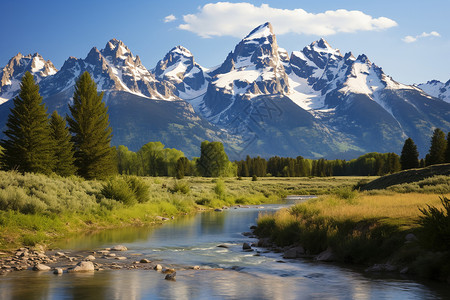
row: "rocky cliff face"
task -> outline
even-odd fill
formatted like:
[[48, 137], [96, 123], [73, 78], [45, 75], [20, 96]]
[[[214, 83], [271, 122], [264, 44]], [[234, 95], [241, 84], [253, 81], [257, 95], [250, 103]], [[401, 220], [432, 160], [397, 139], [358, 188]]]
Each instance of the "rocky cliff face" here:
[[20, 82], [22, 77], [27, 71], [30, 72], [38, 83], [44, 78], [54, 75], [58, 71], [50, 60], [45, 60], [40, 54], [36, 53], [32, 55], [30, 54], [25, 56], [19, 53], [12, 58], [8, 63], [0, 72], [0, 104], [13, 98], [18, 94], [20, 87]]

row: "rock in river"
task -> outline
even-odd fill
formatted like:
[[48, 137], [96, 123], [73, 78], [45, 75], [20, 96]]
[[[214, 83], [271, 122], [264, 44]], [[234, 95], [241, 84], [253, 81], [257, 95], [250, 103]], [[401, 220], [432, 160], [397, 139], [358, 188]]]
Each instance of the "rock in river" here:
[[126, 251], [128, 250], [127, 247], [126, 247], [122, 245], [117, 245], [113, 247], [112, 246], [111, 251]]
[[35, 271], [48, 271], [52, 269], [48, 266], [42, 264], [38, 264], [34, 266], [33, 269]]
[[95, 268], [94, 264], [90, 261], [80, 261], [74, 268], [67, 270], [70, 272], [92, 272], [96, 269]]

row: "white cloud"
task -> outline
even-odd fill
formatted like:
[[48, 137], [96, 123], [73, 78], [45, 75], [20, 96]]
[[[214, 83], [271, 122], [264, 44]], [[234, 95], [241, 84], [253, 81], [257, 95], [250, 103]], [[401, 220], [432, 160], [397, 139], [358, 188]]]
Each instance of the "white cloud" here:
[[403, 41], [407, 43], [411, 43], [415, 42], [419, 39], [429, 37], [440, 37], [441, 35], [437, 32], [435, 31], [433, 31], [429, 33], [423, 32], [422, 34], [414, 36], [409, 35], [404, 37], [402, 40]]
[[355, 10], [349, 11], [344, 9], [340, 9], [333, 11], [329, 10], [322, 13], [309, 13], [302, 9], [285, 9], [273, 8], [266, 4], [263, 4], [259, 7], [247, 2], [239, 3], [220, 2], [216, 3], [209, 3], [200, 8], [196, 14], [183, 15], [184, 24], [179, 25], [179, 28], [185, 30], [193, 32], [202, 37], [207, 38], [215, 36], [227, 36], [241, 37], [259, 25], [268, 21], [272, 23], [276, 34], [283, 34], [290, 33], [325, 36], [343, 32], [348, 33], [359, 31], [366, 31], [381, 30], [396, 26], [398, 25], [394, 20], [384, 17], [375, 18], [360, 11]]
[[166, 23], [174, 21], [177, 19], [172, 13], [171, 15], [169, 15], [164, 18], [164, 22]]

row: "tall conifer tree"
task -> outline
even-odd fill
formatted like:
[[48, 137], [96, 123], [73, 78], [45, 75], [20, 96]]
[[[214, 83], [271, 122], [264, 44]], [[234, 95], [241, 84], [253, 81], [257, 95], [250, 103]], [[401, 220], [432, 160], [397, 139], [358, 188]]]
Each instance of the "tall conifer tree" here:
[[414, 142], [411, 138], [407, 138], [409, 139], [406, 139], [401, 153], [400, 161], [402, 170], [405, 170], [419, 167], [419, 160], [418, 158], [419, 154], [417, 148], [417, 147]]
[[78, 174], [83, 177], [88, 179], [99, 178], [104, 178], [116, 173], [117, 168], [115, 160], [115, 150], [111, 146], [112, 130], [109, 125], [109, 118], [106, 105], [102, 102], [103, 92], [98, 94], [96, 84], [91, 78], [87, 71], [80, 76], [76, 83], [73, 98], [73, 105], [68, 105], [72, 116], [67, 118], [70, 132], [74, 134], [73, 139], [75, 151], [75, 164], [78, 169]]
[[447, 146], [445, 156], [445, 161], [446, 163], [450, 163], [450, 132], [448, 132], [447, 137]]
[[51, 133], [55, 143], [54, 149], [55, 161], [56, 163], [54, 168], [54, 172], [62, 176], [69, 176], [75, 174], [76, 169], [74, 163], [74, 155], [73, 144], [71, 140], [71, 135], [69, 129], [66, 125], [66, 120], [62, 117], [55, 111], [51, 115], [50, 123]]
[[429, 153], [426, 158], [426, 161], [427, 165], [439, 164], [445, 162], [445, 156], [447, 145], [446, 137], [444, 132], [440, 129], [436, 128], [433, 133], [432, 139], [431, 140], [431, 144], [430, 148]]
[[39, 93], [39, 88], [30, 72], [26, 72], [21, 81], [21, 89], [19, 95], [14, 100], [14, 105], [8, 117], [7, 128], [4, 133], [8, 139], [1, 141], [1, 146], [5, 149], [2, 158], [3, 167], [6, 169], [16, 169], [21, 172], [31, 172], [49, 174], [52, 170], [54, 165], [53, 146], [48, 118], [47, 110], [45, 106], [42, 102], [42, 98]]

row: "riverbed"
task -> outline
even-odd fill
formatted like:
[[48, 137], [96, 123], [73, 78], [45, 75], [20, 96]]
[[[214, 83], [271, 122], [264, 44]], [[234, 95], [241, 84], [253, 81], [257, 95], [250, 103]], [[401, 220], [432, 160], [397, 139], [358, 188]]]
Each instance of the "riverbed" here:
[[[365, 273], [357, 268], [351, 268], [305, 259], [288, 260], [282, 258], [281, 254], [268, 252], [264, 249], [253, 247], [254, 251], [244, 252], [242, 248], [243, 243], [256, 243], [256, 239], [241, 234], [249, 231], [250, 226], [255, 225], [259, 213], [270, 213], [305, 198], [293, 197], [284, 203], [259, 206], [238, 207], [216, 212], [210, 211], [181, 217], [168, 221], [163, 226], [148, 228], [130, 228], [111, 230], [77, 237], [62, 241], [56, 246], [62, 250], [67, 249], [75, 251], [104, 249], [119, 244], [125, 245], [129, 250], [120, 254], [131, 260], [146, 259], [177, 270], [176, 281], [166, 281], [162, 273], [151, 270], [105, 270], [88, 273], [65, 273], [61, 275], [54, 275], [50, 272], [35, 272], [29, 271], [11, 272], [7, 275], [0, 277], [0, 299], [446, 299], [450, 298], [450, 293], [444, 284], [418, 282], [405, 277]], [[191, 266], [199, 266], [201, 270], [193, 270]]]

